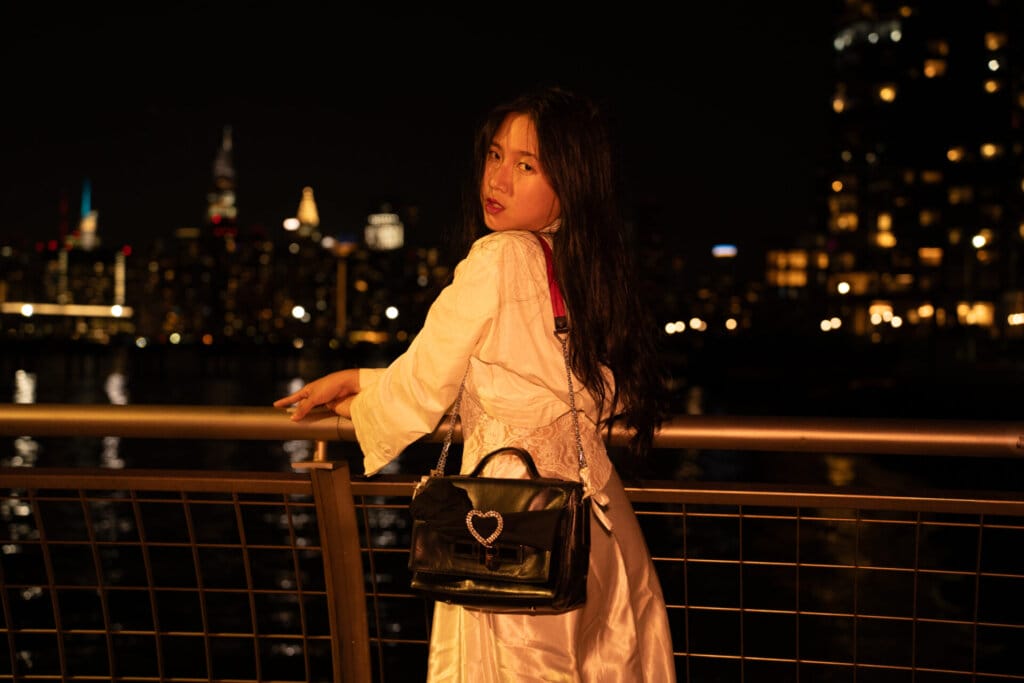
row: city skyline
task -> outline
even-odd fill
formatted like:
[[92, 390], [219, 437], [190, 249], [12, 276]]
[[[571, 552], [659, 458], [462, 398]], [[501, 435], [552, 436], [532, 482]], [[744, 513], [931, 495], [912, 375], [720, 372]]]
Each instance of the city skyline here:
[[[419, 207], [424, 230], [435, 230], [451, 219], [461, 189], [458, 184], [476, 117], [498, 98], [539, 81], [559, 82], [588, 91], [606, 103], [617, 124], [629, 207], [688, 247], [704, 249], [719, 241], [738, 241], [742, 250], [784, 243], [809, 225], [819, 155], [828, 112], [829, 11], [820, 7], [800, 17], [779, 17], [753, 3], [736, 2], [689, 8], [681, 25], [656, 12], [604, 18], [378, 16], [346, 17], [342, 27], [306, 6], [285, 10], [186, 8], [75, 11], [43, 22], [11, 21], [7, 26], [23, 26], [2, 49], [25, 67], [9, 74], [20, 99], [0, 192], [0, 207], [6, 215], [0, 239], [57, 237], [63, 195], [73, 230], [82, 182], [90, 180], [101, 238], [108, 244], [169, 235], [178, 227], [201, 225], [214, 157], [224, 124], [233, 126], [240, 223], [275, 231], [296, 209], [304, 186], [314, 188], [325, 230], [358, 232], [366, 215], [387, 201], [399, 208]], [[46, 62], [24, 59], [44, 45], [50, 57]], [[750, 199], [729, 199], [738, 186]], [[437, 238], [414, 233], [410, 240]]]

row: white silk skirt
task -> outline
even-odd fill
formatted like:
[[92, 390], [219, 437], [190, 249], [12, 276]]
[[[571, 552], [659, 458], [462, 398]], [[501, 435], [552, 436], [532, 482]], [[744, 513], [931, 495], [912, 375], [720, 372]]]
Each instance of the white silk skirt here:
[[[617, 475], [613, 472], [604, 489], [610, 500], [606, 512], [613, 525], [611, 534], [591, 514], [591, 549], [586, 605], [566, 613], [553, 615], [497, 614], [437, 602], [435, 606], [430, 641], [428, 683], [512, 683], [545, 682], [584, 683], [672, 683], [676, 680], [670, 632], [662, 590], [634, 512]], [[518, 476], [509, 472], [494, 472], [489, 476]]]

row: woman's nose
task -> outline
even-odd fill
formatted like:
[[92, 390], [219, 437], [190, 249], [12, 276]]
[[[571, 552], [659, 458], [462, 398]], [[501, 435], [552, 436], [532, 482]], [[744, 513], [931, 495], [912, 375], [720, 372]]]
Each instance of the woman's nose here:
[[507, 192], [508, 188], [508, 175], [504, 165], [500, 165], [493, 169], [490, 174], [488, 180], [488, 189]]

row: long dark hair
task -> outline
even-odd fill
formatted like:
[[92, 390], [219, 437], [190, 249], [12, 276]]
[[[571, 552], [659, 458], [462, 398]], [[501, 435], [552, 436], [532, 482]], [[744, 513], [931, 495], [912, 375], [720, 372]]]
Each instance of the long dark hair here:
[[[603, 415], [612, 406], [613, 416], [603, 425], [609, 430], [620, 419], [631, 429], [630, 450], [634, 455], [645, 455], [651, 446], [654, 433], [665, 417], [665, 388], [657, 356], [656, 331], [641, 299], [633, 262], [632, 241], [621, 213], [613, 170], [613, 152], [608, 124], [601, 109], [588, 97], [551, 85], [527, 93], [492, 109], [486, 116], [475, 139], [472, 176], [464, 194], [462, 248], [481, 235], [484, 225], [480, 196], [486, 154], [500, 125], [509, 114], [528, 114], [536, 127], [541, 163], [561, 205], [561, 225], [552, 239], [556, 271], [570, 319], [569, 345], [572, 369], [593, 395]], [[606, 380], [603, 367], [610, 369], [615, 380], [612, 387]]]

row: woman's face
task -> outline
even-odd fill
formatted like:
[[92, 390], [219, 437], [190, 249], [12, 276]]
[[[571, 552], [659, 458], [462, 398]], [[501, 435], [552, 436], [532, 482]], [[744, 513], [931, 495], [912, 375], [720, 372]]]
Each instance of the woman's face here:
[[485, 163], [480, 193], [485, 223], [492, 231], [515, 230], [536, 231], [552, 223], [560, 214], [559, 201], [546, 176], [539, 155], [535, 126], [529, 116], [524, 114], [511, 114], [506, 117], [493, 138]]

